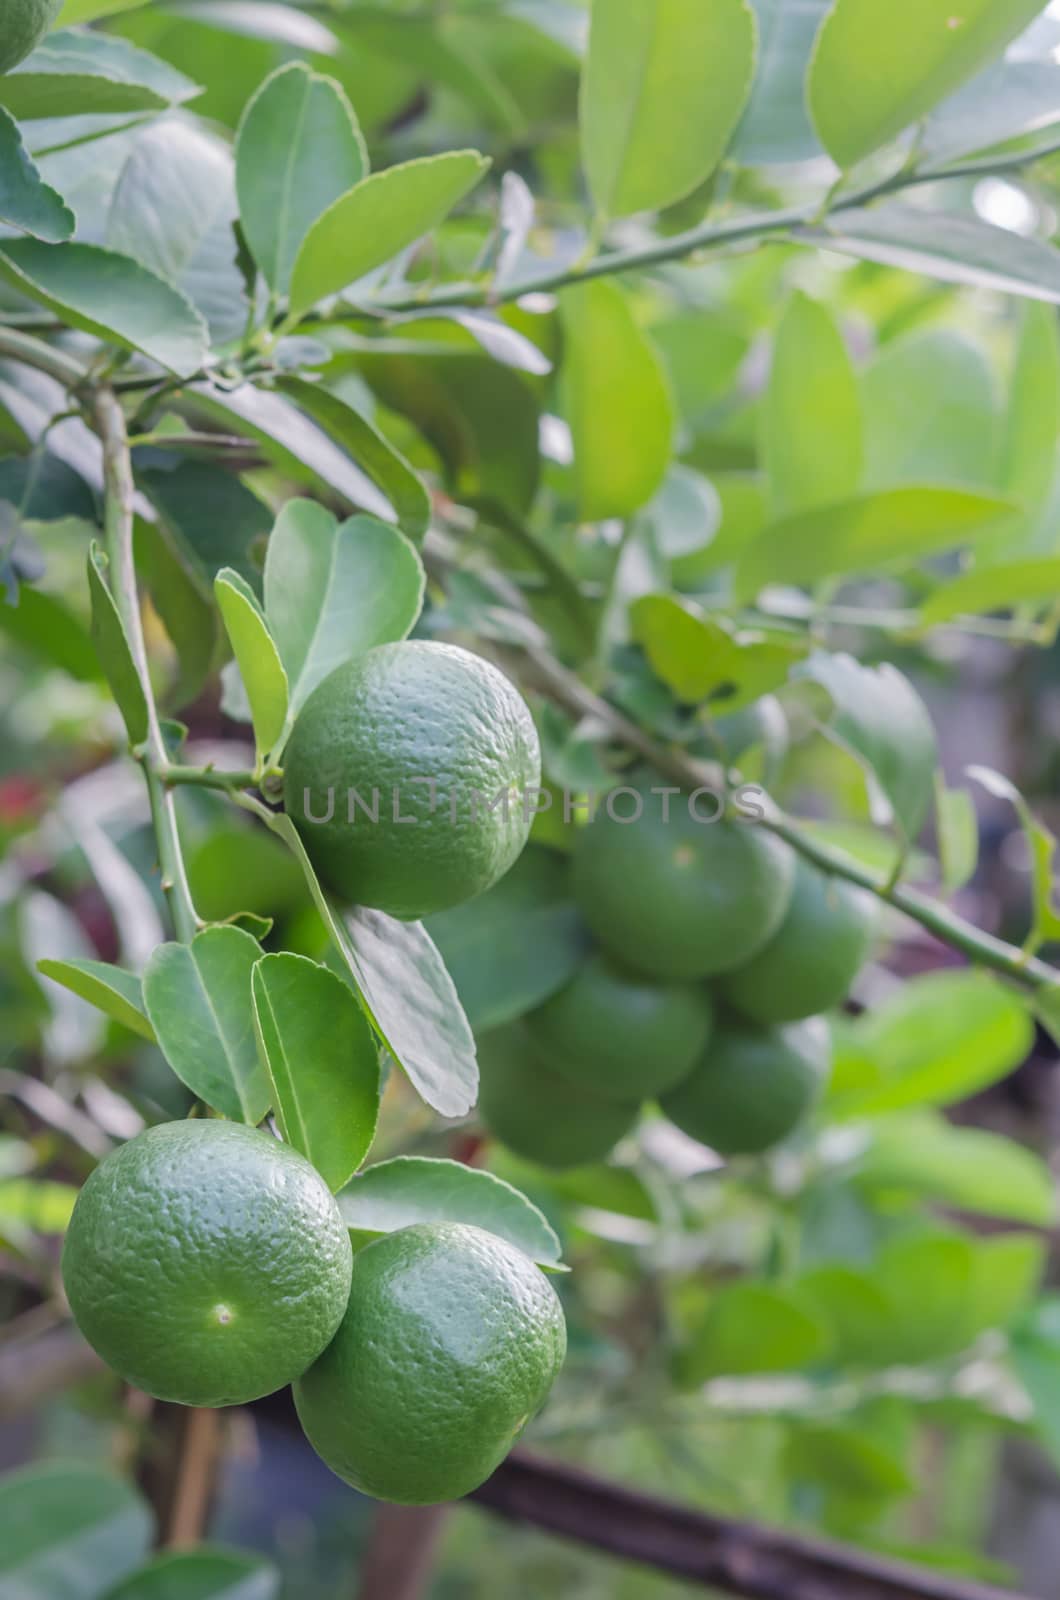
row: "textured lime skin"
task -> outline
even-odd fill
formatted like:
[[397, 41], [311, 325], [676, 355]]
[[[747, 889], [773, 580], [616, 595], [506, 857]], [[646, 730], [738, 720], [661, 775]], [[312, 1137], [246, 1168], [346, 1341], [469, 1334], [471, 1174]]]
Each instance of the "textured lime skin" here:
[[593, 956], [567, 985], [526, 1018], [526, 1028], [540, 1052], [558, 1075], [605, 1097], [627, 1102], [653, 1098], [686, 1078], [705, 1046], [713, 1023], [713, 1008], [707, 991], [691, 985], [654, 983], [619, 969], [602, 956]]
[[518, 1156], [557, 1170], [602, 1160], [637, 1121], [640, 1096], [628, 1103], [605, 1097], [554, 1072], [554, 1059], [539, 1049], [522, 1021], [489, 1032], [478, 1040], [480, 1079], [478, 1110], [488, 1130]]
[[[684, 795], [670, 795], [669, 820], [665, 819], [662, 799], [649, 791], [664, 780], [642, 776], [629, 783], [644, 799], [644, 811], [637, 821], [617, 822], [601, 808], [594, 821], [581, 830], [574, 858], [574, 894], [588, 924], [607, 953], [636, 970], [671, 981], [694, 980], [737, 968], [766, 943], [780, 924], [792, 891], [795, 858], [787, 845], [753, 824], [722, 821], [698, 824], [690, 816]], [[703, 816], [712, 814], [709, 798], [703, 802]], [[625, 804], [632, 810], [633, 798], [624, 795]]]
[[760, 1154], [789, 1135], [811, 1108], [829, 1071], [831, 1059], [830, 1036], [822, 1018], [812, 1018], [775, 1029], [765, 1029], [732, 1017], [721, 1019], [702, 1059], [686, 1081], [659, 1100], [664, 1113], [684, 1132], [725, 1156]]
[[520, 1250], [475, 1226], [444, 1223], [413, 1225], [370, 1244], [355, 1255], [348, 1309], [336, 1336], [323, 1355], [293, 1387], [298, 1414], [309, 1441], [334, 1473], [366, 1494], [405, 1504], [431, 1504], [464, 1496], [484, 1481], [503, 1459], [523, 1427], [542, 1405], [566, 1354], [566, 1328], [560, 1302], [546, 1277]]
[[78, 1327], [99, 1355], [129, 1383], [161, 1399], [197, 1406], [221, 1406], [254, 1400], [289, 1383], [316, 1359], [336, 1330], [345, 1309], [353, 1261], [349, 1237], [333, 1196], [313, 1167], [289, 1146], [242, 1124], [192, 1120], [154, 1126], [114, 1152], [91, 1174], [76, 1203], [65, 1243], [62, 1266], [65, 1289]]
[[14, 68], [33, 51], [51, 27], [61, 8], [63, 0], [0, 0], [0, 75]]
[[[489, 663], [457, 647], [434, 642], [412, 641], [380, 646], [331, 674], [312, 694], [297, 719], [285, 760], [285, 804], [321, 877], [348, 901], [410, 920], [457, 905], [488, 889], [514, 864], [530, 833], [526, 796], [540, 784], [540, 754], [536, 730], [524, 701], [507, 679]], [[348, 792], [352, 787], [369, 807], [379, 790], [378, 823], [355, 804], [353, 823], [348, 820]], [[334, 816], [328, 823], [307, 820], [305, 798], [308, 789], [311, 815], [326, 816], [329, 790], [334, 790]], [[502, 792], [515, 790], [508, 807], [487, 808]], [[394, 820], [395, 791], [403, 821]]]
[[868, 892], [824, 874], [800, 859], [797, 866], [794, 893], [781, 926], [771, 940], [742, 967], [720, 979], [717, 988], [725, 1000], [751, 1020], [764, 1023], [788, 1022], [832, 1009], [844, 1000], [856, 975], [869, 953], [875, 921], [875, 901]]

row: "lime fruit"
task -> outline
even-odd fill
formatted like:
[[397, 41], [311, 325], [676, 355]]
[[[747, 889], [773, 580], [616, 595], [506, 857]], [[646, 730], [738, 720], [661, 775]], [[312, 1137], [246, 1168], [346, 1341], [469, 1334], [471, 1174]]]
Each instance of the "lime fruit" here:
[[751, 1020], [764, 1023], [791, 1021], [829, 1010], [842, 1002], [870, 950], [875, 920], [875, 900], [868, 892], [828, 875], [800, 859], [797, 866], [793, 896], [782, 923], [772, 939], [743, 966], [719, 979], [718, 990], [726, 1001]]
[[17, 65], [35, 49], [53, 24], [61, 8], [63, 0], [0, 0], [0, 74], [5, 73]]
[[190, 1120], [156, 1125], [115, 1151], [90, 1175], [74, 1207], [62, 1258], [64, 1285], [77, 1326], [98, 1354], [128, 1382], [158, 1398], [196, 1407], [246, 1403], [284, 1386], [306, 1369], [330, 1341], [345, 1311], [353, 1260], [348, 1233], [332, 1194], [314, 1168], [292, 1148], [241, 1123]]
[[686, 1077], [704, 1048], [713, 1020], [713, 1008], [706, 990], [690, 985], [656, 983], [625, 972], [600, 955], [592, 957], [566, 986], [526, 1018], [526, 1028], [538, 1050], [558, 1075], [607, 1098], [628, 1102], [654, 1098]]
[[566, 1353], [565, 1323], [559, 1300], [544, 1274], [517, 1248], [478, 1227], [451, 1223], [415, 1224], [376, 1241], [355, 1254], [349, 1304], [337, 1334], [320, 1359], [295, 1384], [293, 1397], [308, 1441], [334, 1473], [363, 1492], [387, 1501], [423, 1505], [459, 1498], [480, 1485], [501, 1462], [526, 1423], [542, 1406]]
[[486, 890], [512, 866], [526, 842], [532, 817], [531, 795], [540, 785], [540, 753], [536, 730], [524, 701], [508, 680], [488, 662], [460, 648], [437, 642], [410, 641], [379, 646], [333, 672], [311, 695], [296, 721], [285, 759], [285, 804], [321, 877], [347, 901], [409, 919], [450, 908]]
[[641, 774], [611, 798], [612, 812], [600, 807], [593, 821], [581, 829], [574, 856], [574, 894], [585, 918], [605, 951], [637, 971], [674, 981], [703, 978], [738, 967], [766, 943], [779, 926], [791, 894], [795, 861], [789, 846], [752, 823], [696, 820], [689, 809], [689, 798], [704, 820], [715, 813], [712, 796], [660, 795], [664, 780]]
[[759, 1154], [788, 1136], [812, 1107], [831, 1065], [830, 1031], [822, 1018], [813, 1018], [770, 1030], [732, 1017], [721, 1018], [699, 1064], [682, 1084], [659, 1100], [663, 1111], [681, 1130], [725, 1156]]
[[604, 1096], [555, 1072], [552, 1057], [539, 1050], [524, 1022], [516, 1022], [489, 1032], [478, 1040], [480, 1079], [478, 1110], [488, 1130], [517, 1155], [547, 1167], [562, 1169], [602, 1160], [633, 1125], [639, 1113], [639, 1099], [628, 1104]]

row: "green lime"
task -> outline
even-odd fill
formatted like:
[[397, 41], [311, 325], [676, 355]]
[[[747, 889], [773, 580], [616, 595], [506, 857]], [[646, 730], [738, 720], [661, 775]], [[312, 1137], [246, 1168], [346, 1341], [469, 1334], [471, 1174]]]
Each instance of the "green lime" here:
[[653, 1098], [685, 1078], [705, 1046], [714, 1015], [710, 999], [704, 989], [690, 985], [656, 983], [622, 971], [602, 956], [594, 956], [580, 969], [571, 982], [525, 1019], [527, 1030], [541, 1054], [561, 1077], [608, 1098], [628, 1102]]
[[65, 1288], [76, 1323], [96, 1352], [129, 1383], [159, 1398], [197, 1407], [240, 1404], [272, 1392], [296, 1378], [323, 1350], [343, 1317], [353, 1259], [348, 1233], [331, 1192], [314, 1168], [292, 1148], [241, 1123], [191, 1120], [154, 1126], [115, 1151], [90, 1175], [75, 1204], [61, 1261]]
[[781, 926], [772, 939], [743, 966], [719, 979], [718, 988], [724, 999], [749, 1019], [764, 1023], [787, 1022], [826, 1011], [840, 1004], [869, 952], [875, 921], [875, 900], [868, 892], [821, 872], [801, 859], [797, 865], [794, 893]]
[[0, 74], [7, 72], [17, 65], [35, 49], [53, 24], [63, 4], [63, 0], [0, 0]]
[[477, 1041], [480, 1070], [479, 1113], [488, 1130], [517, 1155], [546, 1167], [567, 1168], [602, 1160], [636, 1122], [640, 1104], [615, 1101], [557, 1074], [551, 1054], [545, 1054], [532, 1039], [524, 1022], [516, 1022], [489, 1032]]
[[350, 902], [411, 919], [450, 908], [490, 888], [515, 862], [528, 838], [534, 794], [540, 783], [540, 755], [536, 731], [525, 703], [510, 682], [491, 664], [460, 648], [436, 642], [412, 641], [380, 646], [333, 672], [312, 694], [297, 719], [285, 759], [285, 803], [323, 880]]
[[593, 821], [581, 829], [574, 857], [574, 893], [584, 917], [606, 952], [635, 970], [672, 981], [693, 980], [733, 969], [749, 959], [776, 931], [787, 907], [794, 875], [794, 855], [786, 844], [753, 823], [710, 819], [719, 806], [713, 795], [662, 794], [664, 779], [640, 774], [609, 798], [610, 810], [601, 805]]
[[759, 1154], [786, 1138], [811, 1109], [831, 1065], [830, 1033], [823, 1019], [814, 1017], [776, 1029], [761, 1028], [733, 1017], [721, 1018], [700, 1062], [687, 1079], [659, 1101], [664, 1112], [682, 1131], [725, 1156]]
[[348, 1308], [336, 1336], [321, 1357], [293, 1386], [297, 1412], [310, 1443], [334, 1473], [366, 1494], [403, 1504], [429, 1504], [459, 1498], [480, 1485], [498, 1466], [525, 1425], [543, 1404], [565, 1356], [566, 1336], [562, 1307], [548, 1279], [524, 1254], [505, 1241], [476, 1227], [451, 1222], [413, 1225], [373, 1242], [355, 1255]]

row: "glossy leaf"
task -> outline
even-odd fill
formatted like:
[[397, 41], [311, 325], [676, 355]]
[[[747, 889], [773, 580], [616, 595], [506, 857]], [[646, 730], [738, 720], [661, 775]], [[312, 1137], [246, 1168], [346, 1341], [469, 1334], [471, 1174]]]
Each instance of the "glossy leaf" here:
[[306, 1156], [333, 1190], [341, 1188], [361, 1164], [372, 1144], [379, 1109], [380, 1073], [377, 1043], [357, 999], [337, 975], [305, 957], [285, 953], [265, 956], [253, 969], [252, 986], [255, 1026], [259, 1047], [272, 1087], [272, 1104], [284, 1139]]
[[968, 215], [890, 204], [867, 210], [847, 210], [820, 227], [795, 230], [798, 238], [825, 248], [949, 283], [1060, 303], [1060, 252], [1052, 246]]
[[123, 622], [108, 584], [106, 556], [94, 542], [90, 547], [87, 566], [92, 612], [92, 636], [98, 657], [126, 726], [130, 744], [135, 747], [147, 739], [149, 728], [147, 702]]
[[966, 155], [1025, 136], [1054, 125], [1060, 115], [1060, 73], [1055, 62], [1004, 60], [993, 63], [956, 93], [944, 100], [926, 120], [919, 145], [925, 163], [936, 168]]
[[28, 238], [0, 241], [0, 274], [15, 288], [57, 315], [66, 324], [120, 347], [137, 350], [177, 376], [188, 377], [204, 365], [208, 346], [206, 327], [200, 315], [180, 291], [129, 257], [80, 242], [52, 245]]
[[256, 592], [262, 587], [261, 563], [254, 560], [258, 546], [263, 547], [273, 521], [270, 511], [233, 473], [211, 463], [184, 459], [174, 468], [139, 471], [138, 484], [148, 495], [159, 516], [167, 541], [205, 598], [212, 600], [214, 579], [223, 567], [234, 568]]
[[780, 1287], [748, 1282], [723, 1286], [713, 1295], [705, 1317], [687, 1345], [678, 1353], [678, 1376], [684, 1384], [700, 1384], [713, 1377], [789, 1371], [813, 1364], [825, 1354], [830, 1343], [828, 1330], [810, 1306]]
[[636, 325], [627, 295], [614, 283], [596, 280], [563, 291], [560, 296], [565, 338], [563, 382], [566, 415], [573, 439], [578, 515], [588, 522], [629, 515], [650, 500], [661, 484], [671, 459], [674, 424], [672, 403], [662, 363], [648, 336]]
[[280, 1573], [270, 1562], [243, 1552], [200, 1545], [195, 1550], [168, 1550], [158, 1555], [107, 1593], [106, 1600], [278, 1600], [281, 1581]]
[[667, 594], [651, 594], [636, 600], [629, 610], [634, 637], [643, 647], [654, 671], [679, 699], [693, 705], [714, 701], [716, 710], [735, 711], [784, 684], [793, 668], [807, 652], [806, 642], [788, 632], [736, 627], [727, 620], [708, 617], [692, 603]]
[[916, 1115], [883, 1120], [874, 1128], [873, 1141], [858, 1167], [859, 1181], [881, 1189], [908, 1193], [973, 1213], [1045, 1228], [1053, 1226], [1057, 1208], [1054, 1181], [1047, 1165], [1033, 1151], [1003, 1136], [976, 1128], [955, 1127], [940, 1116], [920, 1111]]
[[155, 111], [183, 102], [198, 93], [197, 86], [176, 68], [119, 37], [99, 32], [66, 29], [53, 33], [15, 69], [0, 78], [0, 101], [19, 121]]
[[809, 106], [821, 142], [841, 167], [850, 167], [910, 126], [994, 58], [1044, 9], [1044, 0], [964, 0], [958, 12], [949, 0], [891, 0], [884, 25], [876, 0], [836, 0], [818, 35], [808, 81]]
[[0, 1587], [15, 1600], [98, 1600], [108, 1587], [136, 1568], [147, 1557], [153, 1532], [151, 1511], [135, 1489], [97, 1464], [48, 1463], [9, 1472], [0, 1481]]
[[328, 510], [309, 500], [291, 500], [282, 508], [269, 542], [264, 579], [265, 606], [268, 625], [286, 673], [289, 689], [288, 720], [295, 716], [315, 687], [338, 667], [376, 645], [405, 639], [419, 616], [425, 587], [424, 568], [413, 546], [395, 528], [364, 515], [340, 523]]
[[870, 792], [878, 801], [876, 809], [892, 818], [907, 841], [915, 841], [931, 807], [937, 746], [934, 728], [926, 707], [911, 682], [889, 662], [876, 667], [862, 665], [849, 655], [818, 652], [794, 669], [793, 677], [818, 683], [832, 699], [832, 714], [822, 726], [825, 732], [857, 758], [870, 774]]
[[732, 142], [731, 155], [745, 165], [784, 164], [809, 160], [822, 153], [805, 102], [805, 81], [816, 33], [832, 0], [751, 0], [758, 24], [758, 63], [750, 100]]
[[709, 176], [720, 160], [750, 92], [755, 56], [755, 19], [745, 0], [639, 0], [618, 6], [599, 0], [592, 7], [588, 52], [583, 71], [580, 114], [583, 158], [596, 209], [607, 218], [663, 208], [687, 195]]
[[300, 246], [292, 272], [290, 291], [290, 316], [300, 317], [320, 300], [347, 288], [434, 229], [485, 174], [489, 162], [476, 151], [463, 150], [411, 161], [365, 178], [323, 212], [312, 225]]
[[225, 568], [219, 572], [215, 581], [215, 593], [225, 627], [232, 645], [250, 705], [259, 757], [266, 755], [280, 740], [284, 730], [290, 701], [288, 678], [276, 644], [251, 588], [233, 569]]
[[1010, 564], [976, 568], [939, 587], [919, 606], [919, 620], [926, 628], [956, 617], [1003, 611], [1028, 603], [1054, 604], [1060, 592], [1060, 557], [1044, 557], [1040, 559], [1014, 562]]
[[89, 959], [77, 960], [43, 959], [37, 962], [37, 968], [42, 974], [98, 1008], [123, 1025], [150, 1041], [155, 1043], [155, 1032], [144, 1010], [141, 980], [135, 974], [108, 963]]
[[8, 113], [0, 107], [0, 221], [47, 243], [59, 243], [72, 237], [76, 224], [75, 216], [60, 194], [46, 183], [26, 151], [18, 125]]
[[419, 1223], [442, 1222], [467, 1223], [498, 1235], [542, 1265], [557, 1266], [561, 1257], [560, 1241], [542, 1213], [518, 1189], [494, 1175], [450, 1160], [402, 1156], [371, 1166], [354, 1178], [338, 1195], [339, 1208], [353, 1233], [373, 1237]]
[[282, 66], [264, 82], [243, 113], [236, 141], [236, 174], [241, 222], [249, 247], [270, 288], [279, 295], [287, 293], [296, 256], [312, 224], [333, 203], [368, 173], [367, 151], [352, 107], [339, 83], [311, 71], [303, 62]]
[[172, 1069], [193, 1094], [226, 1117], [256, 1126], [270, 1108], [270, 1082], [259, 1060], [255, 1041], [251, 995], [251, 972], [263, 954], [255, 938], [234, 926], [215, 926], [198, 933], [189, 944], [167, 943], [155, 949], [143, 978], [143, 1000], [161, 1048]]
[[826, 307], [798, 291], [789, 302], [775, 336], [770, 378], [761, 413], [762, 463], [768, 477], [774, 514], [782, 516], [847, 499], [858, 491], [862, 468], [862, 448], [860, 404], [856, 377], [843, 337]]
[[811, 584], [822, 578], [916, 563], [943, 550], [964, 544], [998, 525], [1013, 509], [1011, 503], [996, 496], [953, 488], [928, 486], [884, 490], [774, 521], [744, 550], [737, 567], [736, 586], [738, 594], [748, 600], [767, 584]]

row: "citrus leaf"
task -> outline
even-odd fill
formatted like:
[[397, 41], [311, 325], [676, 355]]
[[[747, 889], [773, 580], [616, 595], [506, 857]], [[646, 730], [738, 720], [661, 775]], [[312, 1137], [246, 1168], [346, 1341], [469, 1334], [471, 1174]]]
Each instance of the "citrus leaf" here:
[[0, 1481], [0, 1585], [7, 1593], [33, 1600], [97, 1600], [107, 1587], [137, 1567], [148, 1556], [154, 1523], [148, 1506], [131, 1486], [99, 1466], [50, 1463], [7, 1473]]
[[1001, 60], [993, 63], [940, 105], [925, 121], [918, 146], [925, 164], [937, 168], [960, 157], [1054, 126], [1059, 116], [1057, 67], [1053, 61]]
[[63, 28], [86, 23], [142, 4], [144, 0], [65, 0], [59, 15], [59, 23]]
[[232, 645], [251, 708], [258, 756], [263, 757], [279, 742], [284, 730], [289, 704], [288, 679], [277, 647], [251, 588], [242, 577], [231, 568], [222, 568], [215, 580], [214, 589], [225, 627]]
[[836, 0], [818, 35], [807, 84], [810, 111], [822, 143], [839, 166], [847, 168], [890, 141], [987, 64], [1045, 8], [1045, 0], [964, 0], [956, 12], [951, 0], [890, 0], [884, 26], [877, 0]]
[[844, 499], [858, 490], [862, 466], [860, 403], [854, 370], [841, 334], [827, 308], [798, 291], [789, 302], [776, 333], [770, 377], [761, 413], [762, 462], [768, 476], [774, 513], [782, 516]]
[[1038, 601], [1053, 605], [1060, 590], [1060, 557], [1044, 558], [974, 569], [935, 590], [920, 606], [918, 616], [922, 626], [930, 627], [955, 617], [1002, 611], [1022, 604]]
[[332, 204], [311, 226], [298, 252], [292, 272], [290, 292], [290, 315], [299, 318], [321, 299], [345, 289], [435, 228], [482, 177], [490, 162], [474, 150], [462, 150], [414, 160], [365, 178]]
[[180, 377], [188, 377], [203, 367], [208, 349], [207, 327], [197, 311], [180, 291], [129, 257], [96, 246], [77, 242], [53, 245], [27, 238], [0, 240], [0, 276], [69, 325], [107, 342], [138, 351]]
[[[1023, 309], [1002, 444], [1000, 481], [1003, 491], [1028, 508], [1038, 508], [1048, 496], [1055, 468], [1056, 442], [1060, 429], [1060, 341], [1056, 314], [1045, 306], [1029, 302]], [[1060, 79], [1057, 67], [1049, 71]]]
[[373, 425], [368, 419], [338, 396], [320, 385], [294, 375], [285, 375], [277, 379], [277, 389], [287, 395], [333, 439], [371, 478], [392, 505], [400, 528], [415, 541], [420, 540], [429, 526], [431, 514], [430, 497], [424, 485], [407, 461]]
[[37, 962], [37, 971], [84, 999], [133, 1031], [152, 1042], [156, 1042], [154, 1030], [144, 1010], [141, 981], [136, 975], [116, 966], [96, 960], [66, 960], [42, 959]]
[[339, 666], [379, 644], [405, 639], [419, 616], [425, 587], [425, 572], [413, 545], [394, 527], [363, 514], [340, 524], [330, 511], [309, 500], [295, 499], [283, 506], [269, 541], [264, 582], [267, 623], [286, 673], [289, 689], [288, 723], [292, 720], [315, 687]]
[[199, 1546], [194, 1550], [166, 1551], [126, 1578], [106, 1594], [105, 1600], [277, 1600], [280, 1590], [280, 1573], [272, 1563], [241, 1552]]
[[213, 583], [221, 568], [234, 568], [256, 593], [262, 588], [260, 561], [255, 561], [255, 548], [264, 544], [274, 520], [269, 510], [232, 472], [208, 462], [184, 459], [176, 467], [138, 472], [138, 485], [147, 493], [158, 515], [163, 534], [206, 602], [213, 606]]
[[793, 678], [815, 682], [824, 688], [832, 701], [832, 715], [820, 725], [828, 736], [851, 752], [870, 773], [870, 794], [884, 804], [875, 807], [881, 818], [888, 812], [908, 843], [916, 839], [931, 807], [938, 750], [935, 732], [928, 710], [910, 681], [889, 662], [876, 667], [863, 666], [850, 656], [819, 651], [793, 669]]
[[702, 1323], [677, 1355], [677, 1375], [683, 1384], [698, 1385], [714, 1377], [788, 1371], [812, 1364], [826, 1354], [830, 1341], [827, 1327], [810, 1307], [785, 1289], [752, 1283], [739, 1283], [722, 1288], [713, 1296]]
[[622, 6], [595, 3], [592, 9], [588, 51], [583, 71], [580, 113], [583, 158], [597, 211], [609, 218], [664, 207], [682, 199], [708, 177], [720, 160], [750, 92], [755, 58], [755, 18], [745, 0], [716, 0], [709, 6], [698, 0], [634, 0]]
[[359, 1003], [343, 980], [326, 968], [297, 954], [266, 955], [253, 969], [252, 992], [257, 1039], [273, 1091], [272, 1104], [284, 1139], [307, 1158], [334, 1191], [347, 1182], [366, 1156], [374, 1137], [380, 1097], [380, 1072], [377, 1044]]
[[805, 79], [815, 37], [830, 0], [751, 0], [758, 24], [758, 65], [751, 96], [731, 145], [731, 157], [746, 165], [783, 164], [810, 160], [822, 152], [805, 103]]
[[256, 1049], [251, 1002], [251, 973], [263, 953], [255, 938], [232, 925], [204, 929], [188, 944], [169, 943], [159, 946], [150, 958], [143, 979], [144, 1004], [165, 1057], [179, 1078], [199, 1099], [228, 1118], [254, 1125], [263, 1119], [270, 1107], [270, 1086]]
[[18, 125], [8, 113], [0, 107], [0, 221], [48, 243], [60, 243], [72, 237], [76, 226], [74, 214], [59, 194], [45, 182], [26, 151]]
[[850, 210], [819, 227], [795, 229], [795, 237], [834, 251], [948, 282], [1060, 304], [1060, 252], [1052, 246], [968, 215], [886, 204], [872, 209]]
[[560, 1241], [542, 1213], [518, 1190], [499, 1177], [450, 1160], [402, 1156], [371, 1166], [354, 1178], [337, 1196], [340, 1211], [351, 1231], [373, 1237], [422, 1222], [457, 1222], [480, 1227], [503, 1238], [543, 1266], [557, 1266], [562, 1255]]
[[1053, 1178], [1046, 1164], [1034, 1152], [1008, 1138], [976, 1128], [955, 1127], [940, 1116], [921, 1111], [915, 1115], [883, 1120], [875, 1125], [872, 1142], [858, 1166], [858, 1181], [885, 1190], [905, 1191], [972, 1213], [1047, 1228], [1055, 1222], [1057, 1203]]
[[1033, 1406], [1035, 1428], [1042, 1443], [1055, 1461], [1060, 1462], [1060, 1297], [1050, 1296], [1040, 1301], [1013, 1334], [1010, 1346], [1013, 1367]]
[[199, 92], [197, 86], [176, 68], [116, 35], [68, 29], [50, 34], [17, 68], [0, 78], [0, 102], [20, 121], [154, 111], [185, 101]]
[[1043, 943], [1060, 940], [1060, 902], [1056, 894], [1054, 864], [1058, 842], [1051, 830], [1035, 816], [1019, 789], [1006, 776], [983, 766], [976, 765], [966, 768], [966, 773], [996, 797], [1009, 801], [1016, 811], [1027, 842], [1031, 866], [1032, 906], [1031, 929], [1024, 947], [1029, 951], [1037, 950]]
[[91, 629], [94, 646], [127, 729], [130, 746], [140, 745], [149, 736], [148, 709], [143, 686], [137, 670], [123, 622], [106, 579], [107, 558], [94, 540], [89, 549], [87, 565], [92, 617]]
[[736, 711], [786, 682], [793, 667], [807, 651], [807, 642], [788, 632], [733, 627], [728, 621], [706, 616], [691, 603], [668, 594], [650, 594], [637, 599], [629, 609], [634, 638], [641, 644], [654, 671], [679, 699], [693, 705], [716, 699], [716, 710]]
[[250, 250], [272, 291], [287, 293], [296, 256], [310, 227], [324, 211], [368, 173], [368, 155], [352, 106], [338, 82], [311, 71], [303, 62], [285, 65], [268, 77], [246, 107], [236, 137], [236, 175], [241, 223]]
[[[998, 399], [991, 365], [981, 346], [955, 330], [931, 327], [886, 344], [862, 374], [861, 392], [866, 444], [865, 489], [901, 488], [917, 482], [997, 489]], [[909, 398], [917, 395], [915, 424], [911, 425]]]
[[628, 516], [652, 498], [663, 481], [672, 454], [674, 422], [673, 406], [662, 361], [648, 337], [637, 327], [626, 293], [614, 283], [598, 279], [563, 291], [560, 298], [565, 338], [565, 354], [562, 377], [566, 416], [572, 432], [579, 517], [591, 521]]
[[978, 815], [968, 789], [947, 787], [942, 774], [935, 772], [936, 832], [942, 887], [945, 893], [953, 894], [971, 879], [978, 863], [979, 843]]
[[1012, 503], [993, 496], [960, 489], [928, 486], [884, 490], [784, 518], [769, 524], [744, 551], [738, 562], [735, 582], [738, 596], [750, 600], [767, 584], [810, 584], [822, 578], [916, 563], [942, 550], [961, 545], [995, 526], [1014, 509]]

